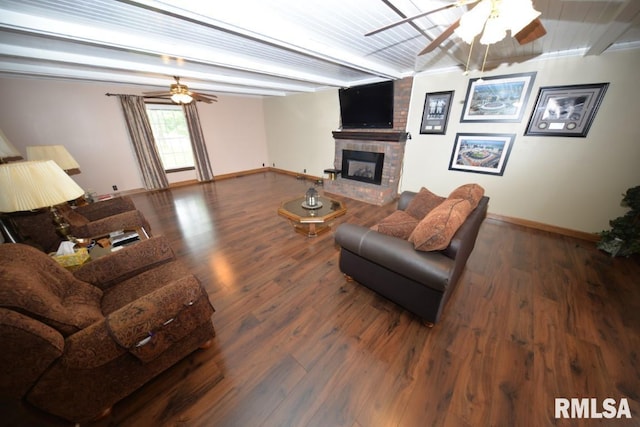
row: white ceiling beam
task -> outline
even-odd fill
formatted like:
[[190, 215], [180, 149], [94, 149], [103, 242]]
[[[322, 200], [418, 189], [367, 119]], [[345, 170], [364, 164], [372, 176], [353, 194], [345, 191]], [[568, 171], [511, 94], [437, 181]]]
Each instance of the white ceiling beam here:
[[640, 0], [626, 0], [619, 8], [617, 14], [600, 38], [587, 50], [585, 56], [594, 55], [600, 55], [619, 39], [625, 32], [640, 20]]
[[[116, 73], [75, 68], [64, 68], [53, 65], [16, 63], [9, 60], [3, 59], [0, 63], [0, 73], [12, 75], [66, 79], [106, 83], [115, 83], [123, 85], [134, 85], [160, 87], [165, 87], [168, 89], [171, 82], [161, 78], [145, 77], [128, 74], [129, 75], [120, 75]], [[255, 88], [216, 84], [199, 85], [200, 91], [206, 91], [222, 93], [229, 93], [246, 95], [269, 96], [286, 96], [287, 92]]]
[[[21, 47], [0, 43], [0, 55], [17, 58], [34, 59], [67, 64], [77, 64], [93, 68], [97, 68], [158, 74], [170, 76], [179, 75], [184, 81], [190, 78], [212, 81], [220, 84], [253, 87], [270, 90], [289, 92], [311, 92], [315, 89], [306, 86], [290, 83], [270, 82], [263, 79], [262, 80], [238, 77], [217, 75], [209, 73], [192, 71], [186, 68], [152, 65], [139, 62], [88, 55], [28, 47]], [[203, 90], [197, 83], [191, 83], [189, 87]]]
[[190, 22], [212, 28], [220, 29], [233, 34], [302, 54], [324, 61], [370, 74], [374, 74], [387, 79], [398, 79], [404, 76], [396, 70], [362, 57], [336, 48], [332, 46], [328, 46], [315, 42], [308, 37], [301, 37], [291, 33], [291, 28], [283, 35], [279, 34], [277, 25], [271, 26], [270, 35], [263, 31], [259, 32], [196, 13], [155, 0], [127, 0], [126, 4], [136, 4], [155, 11], [167, 13], [176, 18], [185, 19]]
[[52, 36], [66, 40], [88, 43], [104, 47], [134, 51], [139, 53], [155, 55], [160, 57], [168, 55], [197, 63], [211, 65], [224, 68], [230, 68], [253, 73], [306, 82], [329, 87], [341, 87], [345, 85], [344, 81], [264, 63], [245, 57], [234, 55], [208, 47], [206, 49], [183, 44], [179, 45], [170, 40], [164, 39], [136, 36], [94, 26], [89, 26], [11, 11], [3, 10], [0, 14], [0, 27], [40, 35]]

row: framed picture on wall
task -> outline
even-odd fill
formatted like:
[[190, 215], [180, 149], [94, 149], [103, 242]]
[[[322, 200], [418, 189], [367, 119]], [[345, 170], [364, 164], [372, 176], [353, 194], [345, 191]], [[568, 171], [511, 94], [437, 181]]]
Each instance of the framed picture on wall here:
[[497, 175], [502, 176], [504, 172], [509, 155], [515, 139], [515, 134], [462, 133], [457, 133], [453, 149], [449, 166], [449, 170], [454, 170], [478, 173]]
[[541, 87], [537, 99], [524, 135], [581, 137], [586, 137], [594, 118], [607, 90], [609, 83]]
[[468, 87], [464, 106], [460, 122], [512, 122], [516, 123], [521, 121], [534, 83], [536, 72], [470, 79]]
[[454, 91], [445, 91], [441, 92], [426, 93], [425, 102], [420, 130], [420, 134], [445, 134], [451, 105], [453, 97]]

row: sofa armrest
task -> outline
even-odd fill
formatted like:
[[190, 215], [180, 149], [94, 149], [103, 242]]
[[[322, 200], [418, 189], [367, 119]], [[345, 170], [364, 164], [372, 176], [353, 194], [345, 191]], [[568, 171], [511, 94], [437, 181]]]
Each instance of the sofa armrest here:
[[141, 212], [136, 210], [132, 210], [89, 222], [85, 224], [76, 226], [72, 224], [71, 229], [71, 233], [79, 237], [85, 237], [96, 236], [109, 233], [114, 231], [139, 227], [143, 227], [148, 234], [150, 230], [148, 222]]
[[127, 352], [144, 362], [148, 362], [154, 359], [205, 322], [209, 321], [213, 310], [206, 293], [195, 276], [189, 275], [160, 288], [122, 307], [103, 319], [67, 338], [66, 350], [61, 362], [67, 367], [73, 369], [90, 369], [107, 364]]
[[402, 210], [406, 210], [407, 207], [411, 201], [415, 196], [417, 194], [416, 192], [408, 191], [403, 191], [400, 196], [399, 201], [398, 199], [397, 209]]
[[335, 240], [342, 248], [413, 280], [427, 285], [435, 289], [444, 290], [448, 286], [450, 274], [453, 269], [455, 261], [439, 252], [430, 252], [416, 251], [411, 243], [402, 239], [382, 234], [370, 229], [356, 224], [345, 223], [336, 228]]
[[60, 333], [46, 324], [18, 312], [4, 308], [0, 308], [0, 339], [3, 343], [0, 355], [0, 398], [21, 399], [49, 366], [62, 355], [65, 347], [64, 339]]
[[480, 226], [485, 218], [488, 208], [489, 197], [483, 196], [479, 202], [477, 207], [471, 212], [464, 222], [456, 232], [452, 238], [447, 248], [443, 250], [444, 254], [453, 259], [461, 257], [464, 263], [469, 256], [475, 244]]
[[191, 275], [179, 279], [140, 298], [115, 311], [107, 317], [110, 333], [119, 345], [127, 349], [133, 355], [144, 362], [149, 362], [161, 354], [168, 348], [204, 323], [209, 322], [214, 311], [209, 301], [208, 296], [195, 276]]
[[76, 207], [75, 211], [91, 221], [95, 221], [106, 217], [111, 216], [125, 212], [136, 210], [135, 205], [130, 197], [126, 196], [123, 196], [84, 205]]
[[120, 250], [91, 261], [72, 272], [77, 279], [93, 284], [103, 290], [113, 285], [150, 269], [157, 265], [176, 259], [167, 238], [163, 236], [156, 236], [125, 247]]

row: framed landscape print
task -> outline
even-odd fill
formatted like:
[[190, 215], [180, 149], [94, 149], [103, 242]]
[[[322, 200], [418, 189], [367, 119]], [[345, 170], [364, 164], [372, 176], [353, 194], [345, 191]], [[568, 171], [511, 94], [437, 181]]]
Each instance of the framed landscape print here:
[[460, 122], [520, 122], [534, 83], [536, 72], [470, 79], [463, 110]]
[[427, 93], [425, 97], [425, 101], [422, 120], [420, 130], [420, 134], [445, 134], [451, 105], [453, 97], [454, 91], [444, 91], [442, 92]]
[[525, 135], [584, 137], [586, 136], [608, 87], [609, 83], [541, 87], [526, 130]]
[[515, 138], [515, 134], [488, 134], [476, 133], [472, 134], [464, 133], [457, 133], [450, 161], [449, 170], [455, 170], [496, 175], [502, 176]]

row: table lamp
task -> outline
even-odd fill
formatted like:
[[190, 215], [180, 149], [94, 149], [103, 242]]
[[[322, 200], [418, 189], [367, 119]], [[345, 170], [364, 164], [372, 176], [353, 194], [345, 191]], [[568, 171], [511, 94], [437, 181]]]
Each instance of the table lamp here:
[[22, 160], [23, 158], [18, 150], [11, 143], [0, 128], [0, 164], [9, 162], [13, 161]]
[[27, 159], [31, 161], [44, 160], [54, 160], [68, 175], [72, 175], [81, 173], [79, 164], [77, 162], [69, 152], [63, 145], [40, 145], [36, 146], [26, 146]]
[[[80, 187], [52, 160], [46, 161], [26, 161], [4, 164], [0, 164], [0, 213], [8, 213], [34, 210], [44, 208], [51, 208], [59, 233], [64, 231], [64, 224], [57, 215], [55, 206], [77, 198], [84, 194], [84, 190]], [[17, 243], [19, 238], [7, 218], [0, 217], [0, 227], [6, 241]]]

